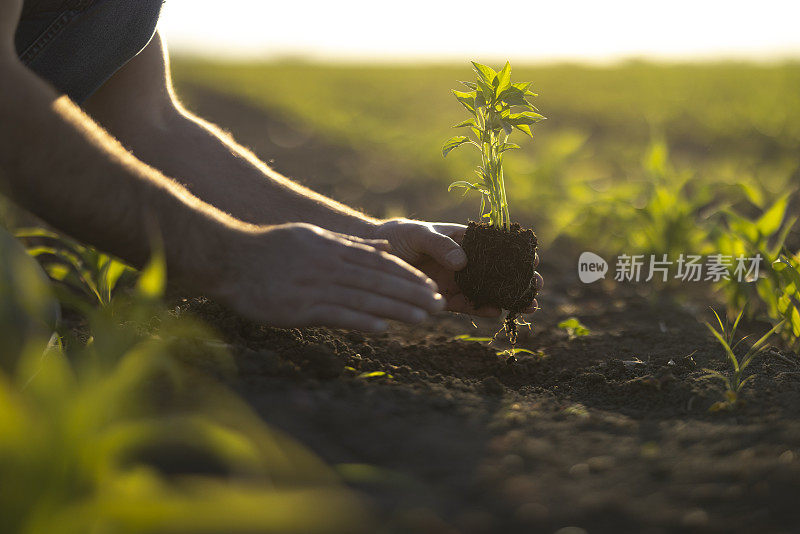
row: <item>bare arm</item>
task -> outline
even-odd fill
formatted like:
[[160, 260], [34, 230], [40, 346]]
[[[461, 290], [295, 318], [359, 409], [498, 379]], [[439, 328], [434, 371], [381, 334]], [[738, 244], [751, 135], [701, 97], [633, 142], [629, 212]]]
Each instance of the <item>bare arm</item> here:
[[19, 63], [12, 49], [4, 46], [0, 58], [0, 184], [5, 194], [55, 227], [138, 265], [146, 262], [150, 249], [150, 232], [158, 231], [165, 242], [170, 270], [177, 277], [189, 277], [202, 274], [191, 266], [199, 261], [209, 265], [220, 265], [211, 246], [203, 245], [204, 241], [216, 239], [222, 241], [228, 233], [245, 232], [253, 229], [198, 199], [174, 181], [136, 159], [87, 117], [66, 97], [60, 96], [49, 86]]
[[372, 238], [379, 221], [302, 186], [280, 175], [214, 125], [192, 114], [181, 105], [174, 93], [169, 70], [169, 59], [160, 37], [156, 35], [151, 44], [102, 87], [83, 107], [139, 158], [178, 180], [196, 196], [244, 221], [257, 224], [280, 224], [290, 222], [307, 222], [338, 232]]

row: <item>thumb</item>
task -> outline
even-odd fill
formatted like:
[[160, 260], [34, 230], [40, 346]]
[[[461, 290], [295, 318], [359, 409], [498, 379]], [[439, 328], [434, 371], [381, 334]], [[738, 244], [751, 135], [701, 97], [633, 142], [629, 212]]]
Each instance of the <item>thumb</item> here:
[[443, 234], [433, 231], [429, 231], [423, 241], [423, 252], [431, 257], [444, 267], [454, 270], [461, 270], [467, 265], [467, 257], [460, 245], [451, 238]]

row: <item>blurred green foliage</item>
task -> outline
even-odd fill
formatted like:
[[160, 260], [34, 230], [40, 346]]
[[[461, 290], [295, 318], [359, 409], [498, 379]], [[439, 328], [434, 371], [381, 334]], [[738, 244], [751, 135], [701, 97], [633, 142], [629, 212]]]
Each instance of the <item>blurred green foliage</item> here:
[[[535, 222], [544, 239], [554, 239], [553, 229], [565, 229], [573, 211], [570, 204], [575, 196], [589, 197], [621, 187], [619, 194], [635, 207], [639, 204], [635, 193], [650, 176], [640, 163], [656, 131], [667, 146], [672, 147], [676, 168], [692, 170], [692, 175], [735, 188], [739, 183], [760, 185], [768, 195], [777, 195], [795, 180], [800, 162], [800, 64], [759, 65], [731, 63], [709, 64], [654, 64], [631, 62], [615, 66], [595, 67], [575, 65], [515, 66], [515, 76], [535, 82], [538, 105], [550, 119], [537, 125], [536, 142], [525, 146], [505, 165], [510, 201], [516, 206], [514, 218], [524, 223]], [[470, 64], [419, 66], [389, 65], [327, 65], [297, 62], [249, 63], [218, 63], [179, 59], [172, 64], [178, 89], [187, 84], [198, 84], [238, 97], [312, 130], [331, 141], [353, 147], [367, 158], [386, 160], [405, 169], [409, 188], [436, 175], [445, 184], [451, 176], [471, 176], [473, 165], [469, 154], [454, 154], [443, 162], [440, 157], [441, 138], [462, 116], [462, 106], [449, 95], [453, 81], [470, 79]], [[442, 206], [454, 203], [442, 194]]]
[[[208, 329], [186, 317], [174, 317], [159, 300], [166, 280], [163, 256], [158, 253], [125, 291], [83, 308], [86, 327], [77, 332], [63, 326], [55, 336], [58, 305], [46, 276], [32, 256], [8, 233], [0, 229], [0, 333], [3, 339], [0, 378], [0, 507], [3, 533], [102, 533], [361, 532], [369, 523], [355, 496], [342, 487], [333, 471], [300, 445], [264, 425], [256, 415], [193, 362], [202, 361], [221, 374], [235, 372], [235, 363]], [[107, 259], [102, 261], [100, 270], [87, 270], [85, 282], [100, 289]], [[70, 242], [50, 244], [63, 250]]]

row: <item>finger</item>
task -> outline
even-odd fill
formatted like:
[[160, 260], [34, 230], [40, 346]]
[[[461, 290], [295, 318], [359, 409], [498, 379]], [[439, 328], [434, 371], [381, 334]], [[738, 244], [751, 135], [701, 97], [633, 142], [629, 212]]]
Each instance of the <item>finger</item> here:
[[466, 266], [467, 260], [466, 255], [460, 245], [449, 236], [438, 232], [424, 226], [419, 226], [415, 238], [416, 252], [430, 256], [441, 265], [452, 270], [461, 270]]
[[430, 287], [434, 291], [438, 291], [438, 285], [426, 275], [394, 255], [379, 251], [371, 247], [357, 243], [351, 242], [342, 258], [347, 262], [371, 269], [382, 271], [413, 282]]
[[534, 298], [532, 305], [523, 312], [523, 313], [528, 314], [533, 313], [538, 310], [540, 309], [539, 306], [538, 301]]
[[436, 231], [449, 237], [459, 244], [461, 244], [467, 228], [466, 226], [460, 224], [446, 223], [435, 223], [433, 226]]
[[368, 269], [360, 266], [347, 264], [345, 268], [338, 271], [334, 276], [334, 281], [341, 285], [382, 295], [391, 298], [403, 301], [423, 309], [431, 313], [436, 313], [443, 310], [445, 306], [445, 301], [443, 296], [435, 291], [429, 286], [425, 286], [394, 275], [375, 270]]
[[333, 286], [323, 298], [326, 303], [339, 305], [347, 308], [381, 318], [390, 319], [411, 323], [420, 323], [430, 316], [426, 310], [399, 300], [393, 299], [365, 291], [344, 286]]
[[493, 307], [486, 306], [476, 309], [463, 294], [458, 294], [448, 299], [447, 309], [454, 312], [483, 317], [496, 317], [501, 314], [501, 310]]
[[536, 272], [534, 274], [534, 283], [537, 289], [537, 291], [541, 291], [544, 286], [544, 282], [543, 278], [540, 273]]
[[310, 311], [310, 319], [313, 324], [321, 325], [336, 328], [353, 329], [365, 331], [380, 332], [387, 330], [388, 324], [383, 320], [370, 314], [336, 305], [328, 304], [317, 304]]
[[369, 246], [386, 252], [390, 252], [392, 248], [388, 240], [384, 239], [367, 239], [349, 235], [345, 234], [336, 233], [337, 236], [345, 240], [350, 242], [357, 243]]

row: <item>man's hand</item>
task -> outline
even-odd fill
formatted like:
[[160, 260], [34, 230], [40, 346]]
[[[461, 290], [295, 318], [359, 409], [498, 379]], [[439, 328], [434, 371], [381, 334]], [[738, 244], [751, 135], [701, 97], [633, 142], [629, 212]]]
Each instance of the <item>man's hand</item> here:
[[226, 255], [231, 264], [221, 275], [220, 283], [209, 293], [236, 311], [254, 320], [277, 326], [293, 327], [313, 325], [379, 331], [387, 329], [386, 319], [417, 323], [444, 308], [445, 302], [436, 285], [429, 277], [395, 256], [380, 249], [388, 249], [388, 242], [379, 239], [367, 240], [335, 233], [309, 224], [291, 223], [257, 231], [239, 232], [228, 240]]
[[[387, 240], [391, 246], [391, 252], [424, 272], [436, 282], [442, 295], [447, 299], [447, 310], [474, 315], [492, 317], [499, 315], [501, 310], [489, 307], [475, 309], [461, 292], [454, 280], [454, 272], [462, 269], [466, 266], [467, 258], [460, 245], [466, 229], [464, 225], [445, 223], [430, 223], [405, 219], [393, 219], [379, 225], [374, 237]], [[539, 291], [543, 286], [543, 278], [536, 272], [536, 284]], [[535, 300], [532, 306], [525, 313], [531, 313], [539, 307]], [[537, 253], [535, 260], [537, 266], [539, 261]]]

